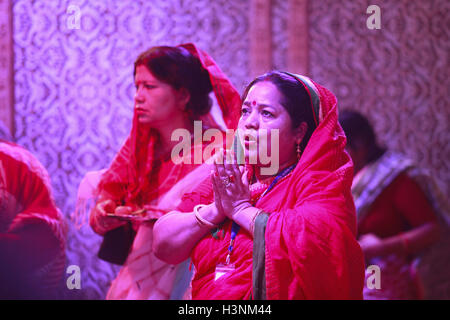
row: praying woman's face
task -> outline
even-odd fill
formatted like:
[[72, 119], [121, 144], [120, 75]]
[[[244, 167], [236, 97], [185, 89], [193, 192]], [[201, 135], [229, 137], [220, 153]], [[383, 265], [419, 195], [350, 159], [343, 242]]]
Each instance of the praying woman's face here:
[[[241, 112], [241, 116], [238, 126], [240, 134], [241, 142], [244, 146], [247, 159], [251, 156], [256, 156], [255, 152], [261, 154], [259, 150], [261, 146], [260, 139], [265, 139], [264, 135], [267, 131], [268, 154], [271, 154], [272, 159], [278, 158], [280, 169], [295, 162], [297, 158], [296, 149], [296, 143], [299, 139], [299, 130], [292, 128], [292, 122], [289, 114], [281, 103], [281, 93], [273, 83], [265, 81], [257, 83], [251, 87], [242, 105]], [[278, 129], [278, 138], [273, 142], [271, 138]], [[278, 152], [278, 157], [274, 157], [272, 152]]]
[[135, 107], [135, 111], [139, 122], [151, 125], [154, 129], [162, 128], [175, 119], [184, 116], [184, 110], [187, 102], [183, 93], [182, 90], [176, 90], [170, 85], [157, 79], [143, 64], [136, 67], [135, 82], [136, 92], [134, 97]]

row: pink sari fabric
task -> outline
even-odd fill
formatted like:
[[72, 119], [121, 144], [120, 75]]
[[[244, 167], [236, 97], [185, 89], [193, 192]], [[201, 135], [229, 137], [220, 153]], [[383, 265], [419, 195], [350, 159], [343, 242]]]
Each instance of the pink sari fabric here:
[[[129, 255], [124, 266], [120, 271], [118, 276], [113, 282], [107, 294], [107, 299], [116, 300], [130, 300], [145, 299], [158, 300], [169, 299], [173, 288], [176, 275], [179, 271], [180, 265], [170, 265], [160, 260], [154, 255], [152, 250], [153, 236], [153, 227], [156, 219], [149, 222], [144, 222], [140, 224]], [[206, 165], [202, 166], [186, 165], [174, 165], [170, 160], [166, 164], [169, 170], [160, 170], [156, 182], [159, 181], [161, 186], [170, 185], [170, 189], [163, 193], [159, 193], [158, 198], [151, 203], [163, 211], [168, 212], [176, 208], [185, 192], [190, 192], [197, 186], [196, 178], [204, 179], [208, 175], [210, 170]]]
[[[353, 167], [349, 155], [344, 151], [345, 139], [343, 131], [337, 121], [337, 102], [333, 94], [326, 89], [314, 83], [315, 88], [320, 99], [320, 123], [311, 138], [299, 162], [290, 176], [277, 184], [269, 193], [256, 203], [257, 207], [270, 214], [265, 233], [265, 273], [267, 299], [362, 299], [364, 275], [364, 261], [362, 251], [356, 240], [356, 221], [355, 208], [350, 190], [352, 182]], [[231, 261], [237, 267], [234, 271], [214, 281], [214, 272], [217, 264], [225, 262], [230, 236], [231, 221], [223, 225], [224, 236], [217, 239], [210, 235], [201, 240], [194, 249], [191, 256], [196, 271], [192, 284], [192, 299], [249, 299], [252, 293], [252, 259], [253, 239], [251, 235], [241, 229], [236, 238]], [[199, 192], [185, 197], [179, 211], [191, 211], [193, 202], [213, 200], [212, 191], [207, 191], [207, 181]]]
[[[266, 272], [267, 294], [268, 299], [362, 299], [362, 294], [364, 275], [364, 261], [362, 251], [356, 240], [356, 214], [351, 192], [353, 166], [349, 156], [344, 150], [345, 144], [345, 136], [338, 122], [337, 100], [330, 91], [314, 83], [319, 94], [323, 119], [313, 134], [299, 162], [286, 186], [285, 192], [270, 204], [272, 208], [266, 208], [271, 213], [266, 230]], [[262, 208], [269, 205], [269, 198], [262, 199]]]

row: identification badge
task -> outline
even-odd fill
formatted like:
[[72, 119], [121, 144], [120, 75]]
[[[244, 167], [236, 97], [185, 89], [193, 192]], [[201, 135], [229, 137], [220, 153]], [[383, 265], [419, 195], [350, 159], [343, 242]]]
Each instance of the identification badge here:
[[224, 265], [226, 264], [219, 264], [216, 266], [215, 273], [215, 281], [221, 277], [235, 270], [235, 266], [232, 264]]

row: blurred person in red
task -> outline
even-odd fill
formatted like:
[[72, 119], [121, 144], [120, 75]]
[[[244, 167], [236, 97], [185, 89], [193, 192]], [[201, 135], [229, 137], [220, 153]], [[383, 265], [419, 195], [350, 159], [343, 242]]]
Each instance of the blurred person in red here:
[[355, 169], [352, 190], [357, 212], [358, 226], [358, 240], [363, 250], [367, 265], [377, 265], [381, 272], [381, 279], [380, 288], [364, 288], [364, 299], [415, 299], [423, 297], [417, 272], [414, 268], [413, 260], [421, 253], [428, 249], [439, 240], [441, 230], [435, 208], [427, 192], [428, 188], [411, 160], [400, 154], [381, 147], [378, 143], [373, 129], [367, 118], [358, 112], [346, 110], [340, 113], [339, 120], [347, 137], [347, 149], [353, 160]]
[[49, 177], [47, 172], [40, 162], [29, 152], [23, 148], [11, 142], [0, 140], [0, 285], [0, 299], [48, 299], [57, 298], [57, 289], [62, 279], [65, 265], [65, 225], [62, 215], [56, 206], [52, 196]]

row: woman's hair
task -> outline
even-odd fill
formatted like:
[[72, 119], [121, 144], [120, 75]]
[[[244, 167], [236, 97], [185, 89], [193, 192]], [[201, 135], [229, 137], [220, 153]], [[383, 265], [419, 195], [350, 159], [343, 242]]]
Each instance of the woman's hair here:
[[206, 114], [210, 111], [212, 104], [209, 94], [212, 90], [212, 84], [211, 84], [208, 71], [202, 66], [200, 61], [185, 49], [181, 47], [157, 46], [149, 49], [139, 55], [134, 64], [134, 77], [136, 73], [137, 66], [143, 65], [159, 80], [168, 84], [177, 90], [184, 88], [190, 93], [190, 99], [186, 106], [186, 110], [190, 113], [193, 119], [197, 118], [202, 115]]
[[276, 86], [282, 97], [282, 101], [279, 102], [286, 110], [290, 116], [293, 128], [299, 127], [302, 122], [306, 122], [307, 126], [307, 131], [300, 145], [301, 150], [304, 150], [312, 134], [316, 127], [316, 124], [314, 119], [313, 110], [311, 106], [311, 99], [303, 84], [300, 81], [290, 74], [278, 71], [272, 71], [256, 78], [246, 87], [242, 96], [242, 101], [244, 101], [251, 87], [257, 83], [266, 81], [270, 82]]
[[344, 131], [347, 138], [347, 145], [351, 148], [355, 150], [366, 148], [367, 152], [366, 162], [369, 163], [379, 158], [384, 153], [385, 149], [381, 148], [377, 143], [375, 133], [368, 119], [358, 112], [351, 110], [344, 110], [339, 115], [339, 121]]

